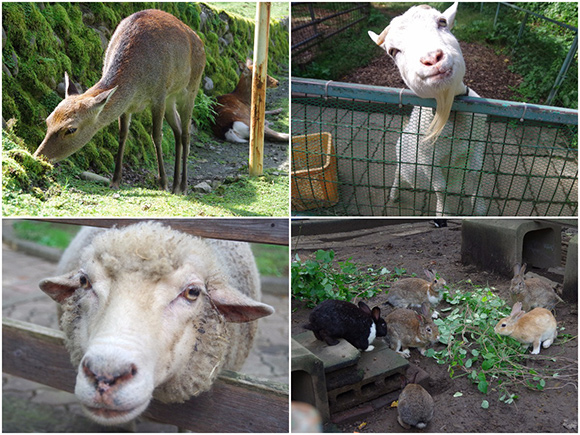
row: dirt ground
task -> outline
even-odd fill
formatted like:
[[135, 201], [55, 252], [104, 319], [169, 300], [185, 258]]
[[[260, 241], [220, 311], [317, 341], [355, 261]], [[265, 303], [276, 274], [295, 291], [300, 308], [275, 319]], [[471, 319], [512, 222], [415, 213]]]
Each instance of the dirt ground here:
[[[512, 89], [517, 88], [522, 81], [522, 77], [508, 70], [509, 60], [506, 56], [497, 55], [492, 48], [478, 43], [459, 42], [466, 64], [466, 72], [464, 83], [484, 98], [503, 100], [518, 101], [519, 97]], [[385, 52], [381, 51], [369, 64], [353, 71], [340, 80], [344, 82], [399, 88], [407, 88], [394, 62]]]
[[[222, 183], [236, 181], [238, 177], [247, 175], [248, 171], [249, 145], [229, 142], [213, 137], [210, 141], [200, 142], [194, 134], [191, 145], [188, 172], [188, 185], [192, 187], [204, 181], [208, 182], [213, 188]], [[282, 173], [289, 173], [288, 144], [264, 141], [264, 160], [263, 165], [264, 169], [275, 169]], [[267, 89], [266, 111], [282, 108], [281, 104], [288, 101], [289, 83], [288, 66], [283, 73], [278, 75], [279, 85], [276, 89]], [[156, 174], [151, 174], [145, 169], [138, 169], [134, 170], [126, 164], [123, 169], [123, 184], [143, 186], [147, 178], [154, 179]], [[166, 161], [165, 166], [171, 185], [175, 163]], [[282, 114], [266, 115], [266, 121], [272, 124]], [[290, 109], [284, 107], [285, 114]]]
[[[435, 400], [435, 415], [427, 428], [417, 432], [578, 432], [578, 397], [577, 393], [578, 343], [577, 338], [563, 344], [557, 342], [548, 349], [542, 349], [541, 354], [559, 357], [557, 365], [572, 364], [573, 382], [549, 381], [542, 393], [521, 388], [514, 390], [520, 396], [511, 406], [498, 401], [498, 392], [492, 389], [486, 397], [478, 391], [476, 385], [464, 377], [450, 379], [446, 365], [438, 365], [434, 359], [422, 356], [413, 348], [409, 362], [425, 370], [430, 376], [428, 390]], [[337, 262], [348, 259], [360, 265], [392, 269], [403, 266], [408, 272], [422, 276], [424, 268], [436, 269], [454, 288], [465, 289], [469, 284], [459, 282], [470, 278], [474, 284], [493, 286], [504, 300], [508, 294], [510, 278], [482, 270], [472, 265], [464, 265], [461, 261], [461, 220], [450, 220], [446, 228], [436, 228], [426, 219], [410, 224], [397, 224], [350, 232], [292, 237], [293, 257], [297, 252], [304, 261], [317, 249], [334, 249]], [[403, 432], [396, 420], [396, 408], [386, 407], [352, 420], [327, 427], [326, 431], [353, 432]], [[565, 327], [565, 333], [578, 336], [578, 305], [568, 303], [557, 306], [556, 315], [559, 326]], [[293, 299], [291, 329], [292, 335], [306, 331], [302, 327], [307, 321], [310, 310], [300, 302]], [[382, 293], [369, 300], [369, 306], [380, 306], [384, 318], [393, 308], [383, 304], [386, 296]], [[563, 275], [535, 269], [537, 274], [562, 282]], [[564, 229], [563, 234], [563, 249], [567, 249], [567, 241], [577, 229]], [[531, 359], [529, 365], [540, 366], [548, 363]], [[489, 400], [489, 409], [481, 408], [482, 399]], [[461, 392], [464, 396], [453, 398], [455, 392]], [[436, 343], [435, 349], [439, 351], [444, 345]]]

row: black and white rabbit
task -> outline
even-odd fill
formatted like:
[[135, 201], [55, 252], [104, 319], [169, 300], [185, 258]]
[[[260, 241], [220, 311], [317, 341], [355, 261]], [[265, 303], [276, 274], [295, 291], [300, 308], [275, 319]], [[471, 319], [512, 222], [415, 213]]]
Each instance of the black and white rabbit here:
[[331, 346], [338, 344], [339, 338], [343, 338], [359, 350], [370, 351], [374, 349], [372, 343], [376, 337], [386, 336], [387, 328], [385, 320], [380, 317], [380, 307], [375, 307], [371, 310], [363, 301], [359, 302], [357, 306], [349, 302], [337, 300], [325, 300], [313, 309], [309, 318], [310, 323], [305, 328], [313, 331], [317, 339], [325, 342]]

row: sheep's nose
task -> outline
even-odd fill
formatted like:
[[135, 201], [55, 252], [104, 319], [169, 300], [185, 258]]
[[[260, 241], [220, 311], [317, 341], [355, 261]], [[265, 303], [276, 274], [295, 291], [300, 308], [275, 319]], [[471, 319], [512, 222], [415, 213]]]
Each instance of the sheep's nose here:
[[113, 388], [121, 386], [126, 382], [131, 380], [137, 373], [137, 368], [134, 364], [130, 363], [120, 367], [116, 367], [114, 371], [110, 370], [101, 369], [89, 358], [85, 358], [82, 362], [82, 370], [87, 379], [93, 384], [96, 391], [101, 395], [105, 395]]
[[425, 56], [421, 57], [420, 62], [426, 66], [433, 66], [440, 62], [444, 58], [444, 54], [442, 50], [441, 49], [437, 49], [437, 50], [426, 54]]

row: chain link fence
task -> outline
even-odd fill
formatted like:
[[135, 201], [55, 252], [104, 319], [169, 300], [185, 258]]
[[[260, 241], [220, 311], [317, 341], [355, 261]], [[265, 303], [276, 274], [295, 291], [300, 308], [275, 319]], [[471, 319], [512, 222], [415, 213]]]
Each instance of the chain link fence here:
[[405, 90], [307, 79], [292, 79], [292, 211], [294, 215], [365, 216], [430, 216], [441, 215], [464, 216], [480, 215], [499, 216], [576, 216], [578, 211], [578, 164], [577, 160], [578, 124], [578, 110], [466, 97], [456, 99], [450, 119], [435, 147], [423, 147], [418, 126], [409, 120], [414, 106], [424, 106], [419, 113], [425, 117], [435, 105], [435, 100], [424, 100]]
[[331, 3], [316, 3], [295, 2], [291, 3], [292, 40], [292, 63], [297, 64], [308, 63], [317, 56], [317, 46], [324, 41], [368, 18], [370, 10], [370, 3], [355, 2]]

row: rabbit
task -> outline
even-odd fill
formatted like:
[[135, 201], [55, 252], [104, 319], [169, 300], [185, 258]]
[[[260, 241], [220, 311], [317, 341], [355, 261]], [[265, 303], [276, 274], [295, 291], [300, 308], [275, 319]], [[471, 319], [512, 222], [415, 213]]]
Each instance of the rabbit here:
[[511, 281], [510, 292], [512, 303], [521, 302], [523, 311], [528, 311], [534, 308], [539, 307], [545, 308], [552, 311], [558, 303], [563, 301], [554, 291], [550, 285], [538, 278], [530, 278], [524, 279], [526, 264], [524, 263], [521, 267], [518, 263], [514, 267], [514, 276]]
[[493, 330], [500, 335], [509, 336], [524, 344], [533, 344], [533, 348], [530, 354], [539, 354], [541, 343], [545, 349], [553, 343], [557, 336], [557, 323], [553, 314], [548, 310], [544, 308], [538, 307], [527, 313], [521, 310], [522, 302], [516, 302], [513, 307], [510, 316], [500, 320]]
[[401, 279], [394, 283], [389, 292], [387, 298], [387, 302], [394, 306], [399, 308], [420, 307], [423, 303], [428, 302], [432, 305], [437, 305], [443, 296], [439, 293], [444, 289], [446, 282], [443, 278], [437, 278], [437, 271], [423, 270], [430, 282], [420, 278], [407, 278]]
[[421, 386], [415, 383], [417, 372], [412, 381], [408, 382], [404, 375], [402, 378], [403, 382], [402, 384], [403, 390], [399, 396], [397, 408], [398, 410], [398, 421], [401, 426], [407, 430], [414, 426], [421, 429], [425, 428], [433, 416], [434, 410], [434, 401], [431, 395]]
[[364, 302], [360, 301], [357, 306], [347, 301], [335, 300], [325, 300], [313, 309], [309, 317], [310, 322], [305, 328], [313, 331], [317, 339], [325, 342], [331, 346], [338, 344], [339, 338], [343, 338], [359, 350], [370, 351], [374, 349], [372, 343], [376, 337], [384, 337], [387, 333], [387, 326], [384, 319], [380, 318], [380, 307], [375, 307], [371, 310]]
[[[410, 358], [410, 352], [409, 347], [417, 347], [424, 356], [428, 344], [437, 342], [439, 338], [439, 332], [437, 327], [431, 318], [427, 302], [421, 305], [421, 314], [411, 309], [398, 308], [387, 315], [386, 320], [388, 327], [388, 332], [387, 337], [389, 341], [390, 348], [401, 355], [406, 358]], [[400, 351], [401, 347], [404, 350]]]

